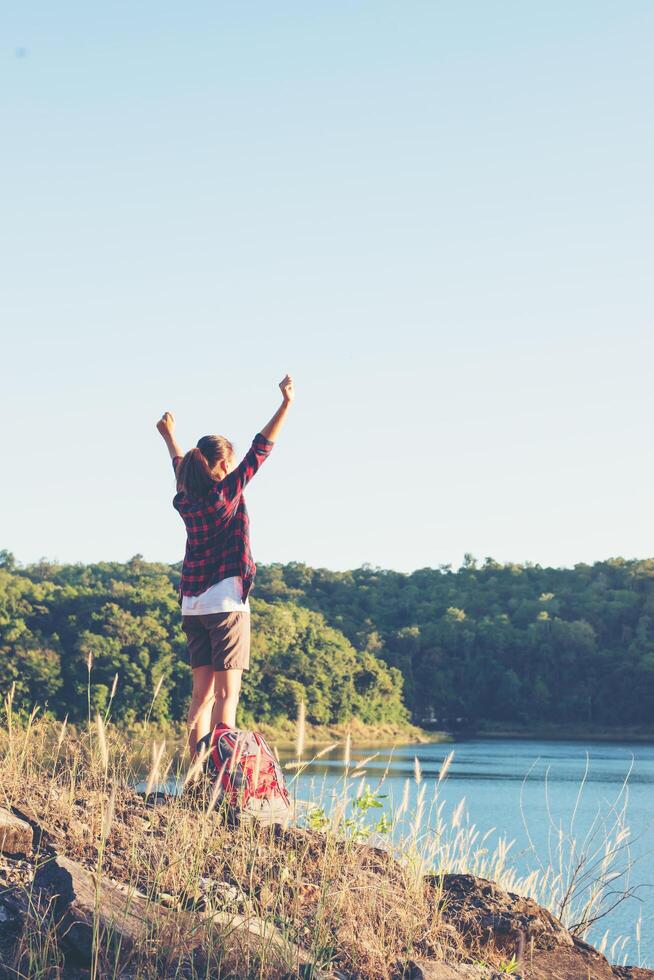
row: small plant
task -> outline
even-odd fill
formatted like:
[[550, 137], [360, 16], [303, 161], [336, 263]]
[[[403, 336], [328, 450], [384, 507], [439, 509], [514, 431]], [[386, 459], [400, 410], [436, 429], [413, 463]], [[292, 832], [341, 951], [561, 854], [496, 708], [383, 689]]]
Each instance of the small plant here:
[[512, 955], [510, 959], [500, 961], [497, 970], [502, 975], [512, 975], [516, 973], [518, 968], [518, 962], [516, 956]]
[[326, 816], [324, 808], [320, 807], [315, 807], [308, 812], [305, 817], [307, 825], [312, 831], [322, 832], [329, 826], [330, 822], [329, 818]]
[[[373, 828], [368, 825], [365, 818], [366, 813], [371, 809], [383, 809], [383, 804], [379, 801], [386, 799], [385, 795], [373, 792], [367, 784], [364, 790], [356, 799], [351, 801], [353, 814], [344, 820], [341, 826], [349, 838], [356, 841], [366, 840], [373, 831], [384, 832], [391, 827], [384, 814]], [[384, 830], [378, 830], [381, 826]]]
[[379, 800], [386, 799], [386, 795], [374, 794], [367, 784], [364, 791], [357, 799], [352, 801], [352, 807], [364, 814], [371, 808], [383, 808], [383, 804]]
[[389, 833], [393, 826], [392, 821], [388, 818], [386, 814], [382, 814], [379, 820], [375, 826], [374, 831], [379, 834]]
[[[343, 820], [340, 826], [348, 838], [354, 840], [364, 840], [369, 837], [371, 833], [388, 833], [392, 827], [392, 821], [383, 813], [375, 825], [369, 826], [365, 820], [365, 814], [371, 809], [381, 809], [384, 805], [379, 801], [386, 799], [385, 795], [374, 792], [367, 785], [359, 797], [351, 801], [352, 815]], [[306, 825], [311, 831], [324, 832], [331, 826], [332, 821], [323, 807], [312, 807], [305, 816]]]

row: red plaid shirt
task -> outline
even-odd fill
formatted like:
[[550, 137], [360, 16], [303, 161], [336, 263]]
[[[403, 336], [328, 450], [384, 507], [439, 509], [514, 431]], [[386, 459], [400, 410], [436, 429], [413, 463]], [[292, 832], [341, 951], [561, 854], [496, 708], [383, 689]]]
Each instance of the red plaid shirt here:
[[[243, 585], [243, 602], [247, 597], [256, 574], [256, 566], [251, 555], [249, 539], [249, 519], [242, 491], [272, 450], [273, 442], [257, 433], [248, 452], [237, 468], [216, 484], [206, 498], [193, 498], [179, 491], [173, 499], [173, 505], [183, 518], [187, 532], [187, 541], [180, 586], [180, 595], [197, 596], [222, 579], [240, 575]], [[175, 470], [182, 457], [174, 457], [173, 466]]]

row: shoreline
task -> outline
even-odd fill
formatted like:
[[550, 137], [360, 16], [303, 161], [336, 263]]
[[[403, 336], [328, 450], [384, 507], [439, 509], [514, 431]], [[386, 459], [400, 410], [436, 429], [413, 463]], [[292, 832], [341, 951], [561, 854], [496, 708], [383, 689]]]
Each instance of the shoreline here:
[[[425, 729], [415, 725], [370, 725], [355, 719], [347, 723], [328, 725], [306, 724], [302, 744], [304, 749], [324, 747], [336, 743], [334, 747], [344, 746], [349, 732], [352, 748], [371, 747], [387, 747], [397, 745], [446, 744], [476, 740], [497, 741], [501, 740], [563, 742], [604, 742], [654, 744], [654, 730], [624, 728], [614, 730], [555, 727], [513, 728], [450, 731]], [[241, 726], [246, 729], [256, 728], [272, 746], [286, 751], [297, 746], [297, 723], [292, 720], [254, 725], [249, 720]], [[185, 729], [160, 728], [149, 726], [150, 736], [170, 739], [181, 747], [186, 741]], [[139, 727], [138, 734], [144, 734]]]
[[[375, 746], [391, 746], [395, 744], [419, 744], [448, 743], [454, 740], [450, 733], [442, 731], [431, 732], [411, 724], [403, 725], [384, 724], [380, 725], [369, 725], [355, 719], [347, 723], [332, 725], [316, 725], [306, 724], [303, 742], [304, 747], [315, 746], [326, 746], [332, 743], [344, 744], [349, 732], [352, 747]], [[275, 725], [263, 723], [257, 728], [271, 744], [284, 748], [293, 747], [297, 745], [297, 728], [295, 720]]]
[[557, 727], [537, 727], [529, 729], [509, 728], [477, 731], [454, 734], [453, 740], [477, 739], [494, 740], [506, 739], [520, 741], [526, 740], [563, 741], [625, 742], [654, 743], [654, 730], [622, 728], [613, 730], [601, 729], [600, 730]]
[[[451, 743], [454, 739], [451, 733], [440, 731], [429, 731], [410, 724], [402, 725], [384, 724], [370, 725], [355, 719], [347, 723], [328, 725], [318, 725], [306, 723], [302, 743], [303, 749], [320, 748], [334, 744], [334, 748], [344, 746], [349, 732], [351, 748], [372, 747], [390, 747], [397, 745]], [[254, 729], [262, 734], [273, 749], [278, 748], [286, 752], [297, 747], [297, 723], [293, 719], [273, 724], [263, 722], [257, 725], [248, 720], [240, 726], [246, 730]], [[142, 739], [145, 735], [149, 746], [151, 740], [164, 739], [183, 752], [187, 737], [186, 730], [183, 726], [173, 728], [150, 725], [144, 730], [140, 724], [134, 727], [117, 725], [117, 729]]]

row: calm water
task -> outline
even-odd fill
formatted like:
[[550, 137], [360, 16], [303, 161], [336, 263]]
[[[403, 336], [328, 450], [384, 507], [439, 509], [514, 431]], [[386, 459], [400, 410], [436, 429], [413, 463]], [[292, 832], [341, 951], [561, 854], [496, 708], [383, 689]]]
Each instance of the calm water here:
[[[574, 820], [575, 838], [582, 840], [599, 811], [608, 825], [613, 824], [612, 809], [629, 772], [627, 795], [627, 819], [632, 862], [631, 884], [644, 885], [639, 891], [642, 901], [632, 898], [618, 907], [599, 923], [589, 938], [598, 945], [607, 927], [609, 931], [608, 955], [613, 941], [619, 937], [630, 937], [615, 950], [614, 961], [654, 966], [654, 858], [654, 745], [635, 743], [518, 741], [510, 740], [470, 740], [448, 744], [400, 746], [392, 751], [390, 770], [382, 792], [390, 797], [383, 801], [387, 813], [400, 804], [407, 777], [411, 778], [408, 818], [415, 808], [418, 788], [413, 779], [414, 757], [418, 757], [426, 787], [427, 810], [443, 758], [454, 749], [454, 758], [445, 781], [441, 785], [439, 799], [444, 799], [446, 821], [463, 798], [467, 820], [483, 832], [496, 828], [488, 842], [492, 851], [499, 835], [515, 841], [507, 860], [524, 875], [538, 866], [538, 859], [530, 848], [521, 812], [521, 806], [532, 839], [543, 864], [548, 864], [548, 840], [551, 820], [557, 827], [569, 828], [588, 756], [589, 766], [586, 783]], [[327, 810], [342, 782], [344, 762], [341, 748], [314, 763], [298, 780], [297, 795], [300, 799], [324, 799]], [[352, 765], [377, 751], [380, 755], [366, 766], [365, 782], [374, 787], [388, 764], [391, 749], [359, 748], [352, 750]], [[636, 922], [641, 917], [640, 953], [636, 938]], [[384, 811], [370, 810], [372, 823]], [[617, 865], [623, 870], [627, 854]]]

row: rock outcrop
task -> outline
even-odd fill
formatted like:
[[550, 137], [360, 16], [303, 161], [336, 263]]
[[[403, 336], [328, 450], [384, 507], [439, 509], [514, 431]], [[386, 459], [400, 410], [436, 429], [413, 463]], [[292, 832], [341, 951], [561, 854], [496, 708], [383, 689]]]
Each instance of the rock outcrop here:
[[30, 824], [23, 820], [7, 809], [0, 807], [0, 852], [14, 857], [30, 854], [33, 844], [33, 832]]
[[[77, 862], [56, 854], [39, 863], [32, 877], [30, 893], [14, 886], [0, 893], [0, 927], [6, 922], [15, 939], [33, 912], [42, 915], [40, 927], [53, 929], [72, 977], [76, 968], [89, 970], [100, 950], [97, 965], [101, 975], [124, 977], [122, 966], [128, 967], [132, 950], [151, 944], [153, 961], [161, 963], [161, 976], [178, 976], [178, 968], [194, 966], [189, 975], [205, 975], [210, 952], [219, 948], [221, 963], [243, 963], [257, 947], [266, 947], [268, 961], [290, 976], [320, 979], [323, 975], [304, 950], [292, 943], [272, 924], [252, 915], [244, 916], [233, 910], [203, 909], [199, 903], [193, 911], [169, 907], [165, 896], [150, 897], [122, 884], [99, 877]], [[3, 950], [0, 944], [0, 978], [4, 978]], [[174, 973], [166, 953], [174, 949]], [[213, 890], [217, 892], [219, 883], [213, 882]], [[229, 899], [229, 885], [223, 889]]]
[[501, 954], [508, 960], [514, 956], [517, 962], [513, 977], [522, 977], [526, 980], [583, 980], [654, 980], [654, 971], [633, 967], [615, 967], [593, 947], [574, 936], [548, 911], [533, 900], [503, 890], [491, 881], [464, 874], [447, 874], [440, 876], [429, 876], [427, 881], [434, 891], [434, 900], [444, 920], [455, 928], [473, 957], [482, 960], [488, 957], [489, 952]]
[[57, 855], [39, 865], [34, 876], [34, 891], [36, 896], [45, 891], [62, 946], [72, 959], [84, 965], [90, 965], [96, 933], [108, 949], [114, 942], [124, 955], [129, 953], [134, 944], [145, 940], [154, 927], [160, 925], [170, 914], [165, 907], [151, 902], [133, 889], [120, 888], [117, 884], [99, 878], [79, 864], [64, 857]]
[[[41, 827], [42, 816], [31, 825], [10, 811], [0, 809], [0, 980], [23, 973], [24, 938], [36, 929], [52, 930], [65, 961], [61, 980], [76, 980], [93, 964], [119, 977], [132, 976], [122, 965], [134, 961], [133, 950], [151, 957], [156, 976], [247, 975], [239, 969], [266, 948], [266, 963], [275, 963], [274, 977], [327, 977], [352, 980], [383, 973], [354, 970], [359, 958], [345, 957], [336, 931], [330, 937], [329, 968], [317, 966], [312, 928], [292, 934], [265, 916], [268, 903], [264, 890], [277, 887], [274, 878], [261, 887], [250, 874], [251, 885], [198, 876], [196, 894], [172, 894], [143, 885], [148, 894], [135, 888], [117, 853], [97, 877], [98, 850], [72, 851], [63, 830]], [[516, 980], [654, 980], [654, 970], [613, 966], [596, 949], [572, 935], [556, 917], [532, 900], [506, 891], [490, 881], [461, 873], [425, 877], [423, 924], [433, 917], [437, 924], [436, 947], [418, 938], [397, 963], [389, 962], [384, 975], [393, 980], [494, 980], [509, 975]], [[315, 830], [280, 827], [268, 830], [252, 846], [268, 860], [272, 840], [287, 879], [299, 853], [315, 850], [318, 860], [328, 838]], [[374, 891], [383, 876], [403, 877], [404, 871], [388, 851], [356, 843], [359, 878], [354, 882]], [[142, 826], [144, 835], [154, 830], [146, 813], [168, 822], [166, 800], [156, 807], [127, 793], [121, 818], [124, 825]], [[305, 881], [298, 896], [320, 892], [319, 883]], [[219, 975], [210, 957], [219, 952]]]

